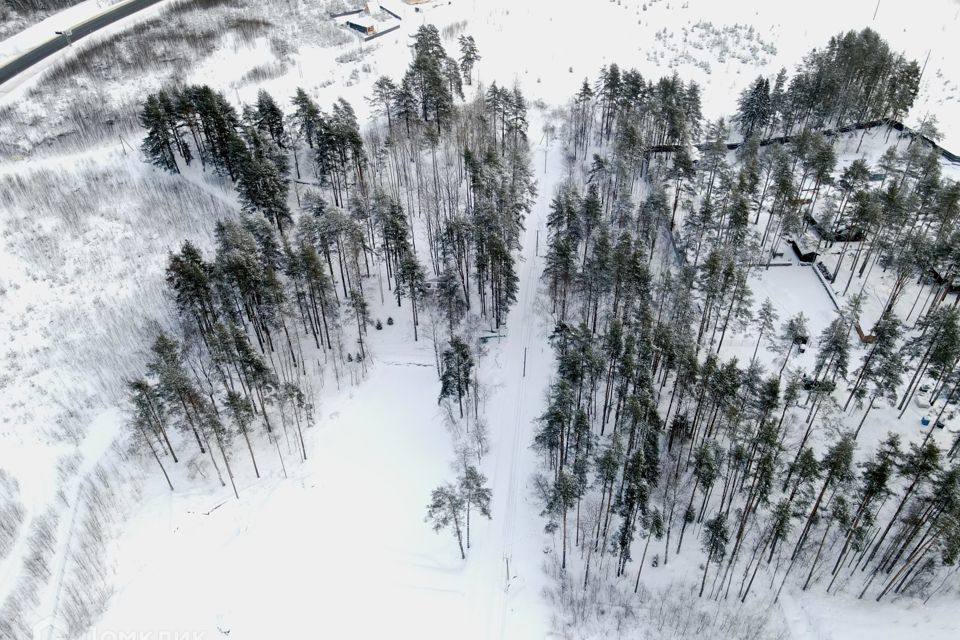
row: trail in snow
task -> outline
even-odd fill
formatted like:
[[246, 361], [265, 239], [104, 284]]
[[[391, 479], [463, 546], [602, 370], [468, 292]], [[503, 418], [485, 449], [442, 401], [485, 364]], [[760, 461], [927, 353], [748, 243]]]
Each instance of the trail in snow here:
[[[559, 152], [545, 174], [536, 159], [544, 149], [542, 143], [532, 147], [531, 158], [538, 177], [538, 197], [525, 225], [519, 262], [520, 288], [517, 301], [508, 318], [507, 336], [498, 348], [499, 384], [488, 412], [495, 462], [488, 470], [493, 496], [492, 513], [493, 521], [481, 551], [471, 558], [474, 576], [471, 580], [474, 613], [477, 617], [473, 629], [484, 638], [542, 637], [546, 635], [549, 612], [541, 594], [546, 577], [542, 564], [542, 520], [539, 515], [540, 508], [530, 491], [530, 479], [536, 468], [537, 457], [531, 449], [534, 422], [541, 412], [545, 389], [550, 377], [552, 357], [546, 328], [540, 321], [537, 304], [542, 261], [537, 255], [537, 234], [544, 234], [548, 206], [562, 171]], [[539, 132], [540, 114], [532, 111], [530, 132]]]
[[779, 601], [779, 605], [786, 621], [790, 637], [794, 640], [832, 640], [833, 636], [820, 627], [807, 610], [803, 603], [794, 599], [790, 593], [783, 593]]

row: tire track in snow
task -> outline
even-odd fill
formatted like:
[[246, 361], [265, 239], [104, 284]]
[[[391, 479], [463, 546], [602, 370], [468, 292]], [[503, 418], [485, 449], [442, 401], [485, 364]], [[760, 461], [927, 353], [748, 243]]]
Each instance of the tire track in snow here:
[[[506, 583], [498, 599], [497, 611], [499, 622], [499, 637], [505, 637], [507, 605], [512, 578], [508, 566], [512, 556], [518, 493], [521, 473], [519, 469], [519, 451], [522, 444], [520, 436], [521, 432], [523, 401], [525, 396], [526, 380], [522, 364], [517, 370], [520, 376], [516, 388], [515, 418], [513, 422], [513, 439], [511, 453], [511, 465], [505, 518], [503, 548], [505, 579]], [[530, 333], [530, 316], [533, 310], [530, 288], [537, 280], [536, 265], [536, 256], [527, 258], [524, 281], [521, 338], [523, 343], [517, 346], [517, 357], [528, 346]]]
[[521, 473], [519, 469], [519, 449], [522, 444], [521, 437], [522, 403], [525, 387], [521, 361], [517, 361], [528, 336], [528, 304], [531, 279], [535, 277], [532, 260], [524, 262], [524, 273], [518, 305], [510, 312], [519, 323], [519, 332], [507, 331], [507, 337], [502, 347], [505, 357], [501, 369], [518, 377], [504, 384], [505, 396], [494, 416], [507, 431], [497, 439], [495, 474], [492, 479], [494, 502], [492, 513], [494, 525], [491, 529], [491, 536], [475, 569], [484, 573], [475, 579], [475, 587], [483, 601], [476, 609], [478, 628], [485, 630], [477, 637], [488, 638], [500, 638], [505, 636], [507, 603], [510, 579], [507, 570], [507, 562], [512, 553], [515, 524], [517, 496]]
[[778, 603], [785, 620], [788, 632], [793, 640], [833, 640], [833, 636], [822, 628], [810, 613], [801, 601], [795, 599], [793, 595], [785, 592], [781, 596]]
[[[539, 177], [538, 194], [524, 232], [521, 253], [523, 261], [521, 290], [517, 303], [510, 316], [519, 326], [516, 332], [509, 331], [503, 348], [504, 360], [502, 370], [508, 372], [505, 397], [492, 418], [502, 420], [501, 425], [510, 431], [498, 435], [495, 474], [492, 479], [494, 527], [475, 568], [481, 575], [476, 576], [477, 596], [484, 600], [475, 607], [475, 613], [481, 617], [477, 629], [484, 629], [480, 636], [486, 638], [510, 638], [510, 606], [524, 591], [524, 584], [539, 584], [540, 558], [525, 548], [523, 557], [513, 558], [522, 492], [527, 485], [526, 478], [536, 470], [524, 467], [524, 450], [532, 444], [530, 430], [524, 426], [532, 423], [533, 415], [525, 415], [525, 408], [531, 407], [534, 414], [539, 407], [541, 390], [548, 380], [549, 368], [538, 377], [537, 366], [532, 359], [544, 352], [545, 336], [537, 334], [536, 307], [541, 262], [537, 254], [536, 233], [542, 226], [559, 173], [555, 171]], [[528, 349], [527, 373], [530, 378], [537, 378], [531, 385], [524, 375], [524, 349]], [[539, 127], [539, 113], [533, 113], [530, 127]], [[531, 162], [543, 148], [537, 144], [531, 151]], [[533, 598], [541, 597], [538, 592], [527, 592]], [[528, 390], [537, 396], [526, 400]]]

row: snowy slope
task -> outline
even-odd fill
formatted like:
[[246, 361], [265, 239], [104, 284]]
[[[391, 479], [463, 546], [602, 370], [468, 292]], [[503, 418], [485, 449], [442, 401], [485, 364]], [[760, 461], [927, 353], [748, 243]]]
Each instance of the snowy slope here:
[[[457, 560], [454, 539], [433, 533], [421, 520], [429, 490], [450, 475], [450, 439], [435, 408], [437, 384], [427, 343], [412, 344], [404, 321], [375, 339], [373, 373], [360, 386], [339, 393], [328, 380], [318, 427], [310, 433], [309, 451], [316, 454], [286, 482], [275, 468], [265, 482], [247, 478], [238, 503], [218, 488], [169, 495], [152, 474], [116, 548], [115, 595], [98, 629], [202, 630], [214, 637], [228, 629], [236, 638], [293, 637], [304, 629], [321, 629], [334, 637], [405, 635], [415, 628], [419, 637], [543, 637], [551, 615], [541, 595], [546, 579], [541, 565], [548, 540], [528, 483], [537, 462], [528, 445], [552, 364], [537, 296], [540, 263], [534, 250], [553, 188], [564, 172], [560, 152], [552, 149], [545, 174], [539, 145], [533, 152], [540, 194], [523, 240], [520, 299], [510, 315], [506, 339], [491, 346], [480, 373], [492, 389], [487, 410], [492, 449], [482, 466], [494, 490], [493, 520], [477, 522], [474, 546], [465, 564]], [[325, 104], [342, 94], [364, 115], [370, 83], [381, 73], [397, 77], [407, 63], [406, 36], [425, 20], [443, 26], [463, 19], [484, 55], [478, 69], [482, 82], [519, 83], [529, 98], [560, 105], [605, 63], [636, 66], [649, 77], [668, 73], [680, 47], [654, 35], [664, 29], [682, 41], [681, 30], [703, 20], [719, 25], [747, 25], [778, 50], [757, 67], [732, 58], [708, 72], [690, 61], [676, 64], [681, 76], [703, 82], [706, 117], [731, 113], [738, 93], [757, 71], [773, 74], [782, 64], [791, 69], [802, 54], [842, 29], [870, 26], [920, 62], [931, 51], [920, 98], [909, 120], [916, 123], [929, 111], [938, 114], [950, 150], [960, 149], [960, 109], [954, 94], [960, 74], [951, 64], [959, 5], [955, 1], [933, 0], [921, 10], [901, 14], [893, 4], [883, 1], [873, 21], [874, 0], [838, 3], [815, 0], [787, 10], [771, 3], [662, 2], [580, 3], [457, 0], [416, 12], [403, 5], [403, 29], [366, 45], [359, 63], [336, 63], [334, 57], [360, 45], [331, 49], [303, 43], [286, 73], [261, 85], [280, 99], [302, 84]], [[44, 273], [28, 290], [40, 306], [59, 309], [81, 308], [90, 319], [82, 328], [93, 332], [102, 311], [78, 285], [90, 280], [89, 263], [112, 268], [92, 275], [121, 285], [96, 290], [107, 299], [121, 291], [132, 300], [121, 309], [162, 309], [158, 294], [162, 253], [185, 234], [159, 232], [143, 265], [127, 234], [119, 256], [111, 255], [120, 223], [107, 218], [91, 231], [53, 248], [71, 259], [57, 282]], [[42, 507], [56, 495], [55, 468], [29, 462], [81, 450], [87, 471], [120, 427], [120, 417], [107, 406], [89, 415], [91, 435], [76, 445], [36, 441], [32, 436], [57, 415], [52, 405], [34, 413], [13, 405], [17, 428], [5, 427], [0, 465], [22, 479], [23, 499]], [[189, 81], [211, 83], [238, 100], [251, 101], [259, 85], [239, 82], [239, 77], [272, 55], [265, 38], [256, 48], [226, 47], [191, 71]], [[35, 325], [70, 317], [5, 304], [0, 317], [13, 336], [25, 317], [33, 322], [24, 351], [57, 349], [57, 337], [40, 331]], [[0, 44], [0, 55], [30, 46], [31, 38], [75, 19], [65, 13]], [[26, 285], [36, 274], [6, 246], [4, 284]], [[131, 162], [111, 139], [112, 148], [89, 149], [88, 154], [107, 167]], [[803, 276], [791, 272], [757, 283], [755, 297], [768, 286], [773, 293]], [[149, 296], [130, 293], [139, 283], [119, 268], [136, 260]], [[830, 318], [828, 305], [820, 298], [811, 312], [818, 330]], [[35, 378], [52, 384], [78, 375], [66, 367]], [[904, 629], [930, 619], [927, 611], [902, 612]], [[160, 80], [140, 77], [123, 89], [136, 95]], [[850, 625], [833, 633], [796, 631], [797, 637], [848, 637]], [[40, 161], [5, 167], [4, 174], [19, 175], [38, 169]], [[807, 305], [805, 298], [782, 301], [781, 317]], [[20, 221], [3, 229], [18, 239], [30, 228]], [[16, 568], [12, 560], [0, 566], [5, 587]], [[837, 618], [817, 611], [817, 626], [827, 629]], [[17, 394], [36, 394], [33, 379], [15, 387]], [[539, 139], [540, 120], [531, 112], [531, 139]], [[79, 161], [71, 157], [50, 162], [56, 169]], [[90, 0], [72, 11], [94, 11]], [[869, 608], [861, 620], [880, 615]], [[731, 40], [733, 50], [748, 51]]]

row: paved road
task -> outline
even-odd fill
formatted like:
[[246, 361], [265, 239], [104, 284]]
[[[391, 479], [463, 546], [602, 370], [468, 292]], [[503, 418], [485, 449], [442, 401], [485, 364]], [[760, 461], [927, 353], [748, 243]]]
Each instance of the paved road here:
[[[72, 27], [72, 35], [69, 39], [74, 42], [112, 23], [160, 1], [161, 0], [130, 0]], [[51, 34], [52, 38], [8, 63], [0, 68], [0, 85], [23, 71], [54, 53], [68, 46], [69, 42], [65, 36]]]

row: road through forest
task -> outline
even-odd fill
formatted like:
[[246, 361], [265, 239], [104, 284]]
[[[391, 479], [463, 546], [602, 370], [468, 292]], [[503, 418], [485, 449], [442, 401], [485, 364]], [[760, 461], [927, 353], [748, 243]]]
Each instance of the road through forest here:
[[[475, 591], [470, 598], [476, 618], [474, 628], [482, 638], [544, 637], [548, 634], [549, 609], [542, 593], [548, 579], [544, 569], [542, 506], [533, 494], [531, 480], [537, 468], [538, 456], [531, 448], [536, 420], [543, 410], [545, 394], [553, 369], [553, 357], [548, 340], [550, 320], [540, 304], [538, 293], [546, 240], [546, 219], [556, 186], [563, 174], [562, 155], [558, 149], [549, 149], [542, 139], [531, 148], [531, 161], [535, 171], [538, 193], [533, 209], [526, 219], [518, 264], [519, 288], [517, 304], [510, 310], [504, 341], [491, 350], [499, 366], [492, 371], [494, 388], [487, 413], [493, 460], [487, 470], [492, 491], [492, 526], [470, 567], [476, 574], [468, 582]], [[541, 113], [530, 111], [529, 137], [534, 141], [541, 137]], [[545, 172], [544, 151], [547, 155]]]
[[161, 0], [129, 0], [82, 22], [72, 27], [70, 36], [50, 34], [50, 39], [27, 51], [0, 67], [0, 85], [7, 81], [56, 52], [69, 46], [86, 36], [104, 27], [154, 4]]

